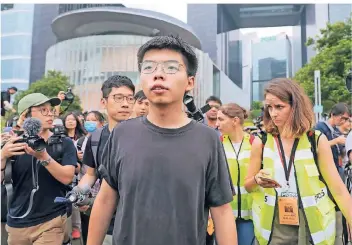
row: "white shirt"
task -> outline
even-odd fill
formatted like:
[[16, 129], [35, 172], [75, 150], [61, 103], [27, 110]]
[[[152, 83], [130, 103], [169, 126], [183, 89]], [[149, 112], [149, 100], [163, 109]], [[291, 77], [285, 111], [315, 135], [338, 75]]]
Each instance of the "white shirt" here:
[[[274, 148], [275, 149], [274, 156], [274, 160], [275, 158], [274, 165], [274, 180], [275, 180], [283, 187], [281, 188], [276, 188], [279, 197], [282, 196], [287, 196], [285, 195], [281, 195], [282, 193], [287, 191], [290, 197], [295, 196], [293, 197], [297, 197], [297, 191], [296, 182], [294, 174], [295, 169], [294, 164], [292, 166], [289, 177], [289, 186], [287, 186], [287, 182], [285, 176], [285, 171], [281, 161], [281, 159], [277, 144], [275, 141]], [[289, 157], [285, 155], [286, 161], [286, 165], [288, 168], [289, 161]]]
[[239, 154], [241, 143], [232, 143], [233, 147], [234, 147], [236, 156]]

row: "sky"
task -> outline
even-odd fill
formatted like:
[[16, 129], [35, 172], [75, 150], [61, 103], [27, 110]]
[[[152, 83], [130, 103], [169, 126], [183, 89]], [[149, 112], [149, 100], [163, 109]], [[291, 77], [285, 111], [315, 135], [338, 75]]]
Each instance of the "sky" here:
[[[187, 3], [180, 1], [172, 1], [172, 8], [167, 1], [163, 2], [154, 3], [139, 3], [131, 4], [129, 0], [122, 0], [124, 1], [119, 1], [127, 7], [133, 8], [137, 8], [141, 9], [150, 10], [166, 14], [187, 23]], [[281, 32], [285, 32], [288, 36], [292, 36], [292, 27], [272, 27], [270, 28], [255, 28], [241, 29], [242, 34], [243, 33], [256, 32], [259, 37], [273, 36], [278, 34]]]

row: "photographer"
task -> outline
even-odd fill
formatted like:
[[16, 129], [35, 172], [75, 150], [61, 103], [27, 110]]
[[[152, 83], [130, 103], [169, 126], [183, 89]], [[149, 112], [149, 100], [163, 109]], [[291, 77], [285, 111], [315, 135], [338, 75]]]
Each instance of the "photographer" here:
[[[64, 203], [54, 203], [55, 197], [61, 196], [65, 196], [67, 189], [66, 185], [70, 184], [73, 178], [76, 162], [77, 164], [76, 150], [72, 141], [67, 137], [63, 137], [59, 144], [61, 144], [61, 151], [57, 153], [55, 145], [49, 144], [45, 144], [44, 150], [40, 151], [32, 149], [27, 143], [15, 143], [21, 137], [13, 137], [9, 142], [4, 145], [1, 151], [1, 167], [2, 175], [1, 179], [3, 179], [3, 172], [8, 173], [8, 167], [12, 166], [11, 174], [13, 185], [12, 201], [9, 203], [6, 229], [9, 235], [8, 240], [8, 245], [26, 245], [32, 244], [61, 245], [64, 237], [64, 230], [66, 222], [66, 212], [67, 205]], [[27, 118], [41, 122], [41, 127], [38, 129], [39, 135], [45, 142], [50, 142], [51, 132], [54, 117], [52, 107], [61, 104], [58, 98], [49, 98], [42, 94], [38, 93], [34, 93], [24, 97], [18, 102], [19, 125], [23, 126], [23, 121]], [[5, 163], [12, 158], [12, 163]], [[9, 192], [7, 198], [9, 198]]]

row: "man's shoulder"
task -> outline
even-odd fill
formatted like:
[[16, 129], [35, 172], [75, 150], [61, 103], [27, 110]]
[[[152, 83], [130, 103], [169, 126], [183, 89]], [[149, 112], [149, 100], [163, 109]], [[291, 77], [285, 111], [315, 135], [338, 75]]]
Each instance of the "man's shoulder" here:
[[327, 131], [328, 133], [328, 128], [325, 122], [320, 121], [320, 122], [317, 123], [315, 127], [315, 129], [320, 131], [325, 134]]

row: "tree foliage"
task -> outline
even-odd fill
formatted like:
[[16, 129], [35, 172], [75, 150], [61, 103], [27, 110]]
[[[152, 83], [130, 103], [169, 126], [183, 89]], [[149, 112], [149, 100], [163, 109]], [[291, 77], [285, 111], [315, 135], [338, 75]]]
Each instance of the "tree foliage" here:
[[333, 104], [340, 102], [350, 103], [350, 95], [345, 85], [345, 78], [352, 66], [352, 19], [350, 18], [345, 22], [339, 22], [332, 24], [327, 24], [326, 28], [320, 30], [320, 35], [314, 38], [309, 38], [307, 44], [309, 46], [314, 45], [314, 49], [318, 52], [316, 56], [312, 58], [309, 62], [296, 73], [295, 78], [301, 85], [314, 103], [314, 70], [320, 70], [321, 78], [321, 94], [322, 104], [324, 107], [324, 111], [328, 111]]
[[[41, 93], [45, 95], [50, 98], [53, 97], [57, 97], [59, 91], [64, 91], [66, 92], [69, 87], [73, 89], [73, 85], [69, 84], [69, 78], [60, 72], [54, 71], [48, 71], [48, 73], [41, 79], [30, 85], [29, 89], [18, 94], [15, 99], [14, 104], [16, 108], [20, 99], [29, 94], [36, 93]], [[67, 111], [73, 111], [77, 110], [82, 111], [80, 100], [78, 96], [75, 96], [73, 103], [69, 107]], [[60, 108], [64, 109], [68, 106], [69, 102], [67, 101], [63, 101]]]

